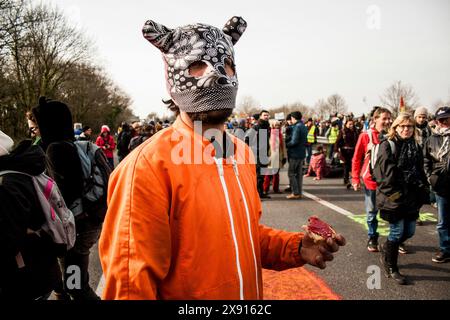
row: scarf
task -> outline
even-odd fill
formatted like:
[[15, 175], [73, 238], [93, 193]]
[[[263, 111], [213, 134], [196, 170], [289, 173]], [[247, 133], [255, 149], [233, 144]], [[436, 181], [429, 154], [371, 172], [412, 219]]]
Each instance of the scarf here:
[[437, 154], [438, 159], [442, 162], [442, 161], [448, 157], [450, 150], [450, 128], [440, 128], [439, 130], [439, 134], [442, 135], [444, 139], [442, 145]]
[[397, 166], [403, 175], [404, 181], [407, 185], [419, 185], [421, 181], [420, 167], [418, 169], [419, 158], [421, 155], [417, 143], [413, 137], [406, 139], [401, 139], [397, 134], [397, 139], [402, 143], [400, 148], [397, 162], [398, 164]]

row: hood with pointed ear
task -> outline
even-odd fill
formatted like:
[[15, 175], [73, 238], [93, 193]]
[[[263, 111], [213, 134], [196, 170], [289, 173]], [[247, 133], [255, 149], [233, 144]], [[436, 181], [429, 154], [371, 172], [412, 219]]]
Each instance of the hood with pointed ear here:
[[[168, 91], [176, 105], [184, 112], [199, 112], [234, 108], [235, 104], [238, 85], [236, 72], [232, 75], [226, 74], [225, 65], [228, 61], [234, 68], [234, 45], [245, 31], [247, 24], [241, 17], [233, 17], [225, 25], [222, 30], [209, 25], [198, 23], [172, 29], [148, 19], [142, 31], [145, 38], [162, 52], [165, 63], [166, 84]], [[201, 76], [192, 76], [189, 72], [189, 66], [195, 62], [199, 62], [207, 69]]]

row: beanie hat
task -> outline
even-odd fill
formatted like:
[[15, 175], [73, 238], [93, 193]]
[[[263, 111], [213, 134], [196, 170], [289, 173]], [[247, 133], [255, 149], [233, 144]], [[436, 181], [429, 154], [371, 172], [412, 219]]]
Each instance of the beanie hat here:
[[107, 125], [103, 125], [101, 128], [101, 133], [108, 132], [109, 134], [110, 130], [109, 127]]
[[415, 118], [420, 115], [423, 115], [428, 116], [428, 111], [426, 107], [420, 107], [416, 109], [414, 113], [414, 118]]
[[0, 130], [0, 156], [7, 155], [11, 150], [14, 144], [13, 140], [7, 135]]
[[[226, 74], [225, 67], [227, 58], [234, 66], [234, 45], [245, 31], [247, 24], [241, 17], [232, 17], [222, 29], [200, 23], [193, 24], [172, 29], [148, 19], [142, 31], [145, 38], [161, 51], [165, 62], [166, 87], [174, 102], [183, 112], [201, 112], [214, 110], [231, 109], [235, 108], [238, 82], [236, 74], [231, 76]], [[189, 66], [195, 62], [206, 64], [206, 70], [202, 76], [191, 76], [189, 72]]]

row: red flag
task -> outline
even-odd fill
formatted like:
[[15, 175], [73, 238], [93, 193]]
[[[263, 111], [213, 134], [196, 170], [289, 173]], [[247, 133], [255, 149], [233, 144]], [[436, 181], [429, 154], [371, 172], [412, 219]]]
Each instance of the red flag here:
[[400, 112], [405, 112], [406, 110], [403, 97], [401, 95], [400, 100]]

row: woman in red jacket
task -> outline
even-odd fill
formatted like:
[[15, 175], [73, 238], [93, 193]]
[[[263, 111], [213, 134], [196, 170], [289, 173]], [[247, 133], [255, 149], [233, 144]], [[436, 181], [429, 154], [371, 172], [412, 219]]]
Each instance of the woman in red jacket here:
[[101, 129], [101, 134], [97, 137], [96, 141], [96, 145], [97, 145], [101, 148], [105, 154], [111, 166], [111, 168], [114, 168], [114, 157], [113, 152], [115, 148], [115, 143], [114, 139], [110, 134], [110, 130], [108, 126], [107, 125], [103, 125]]

